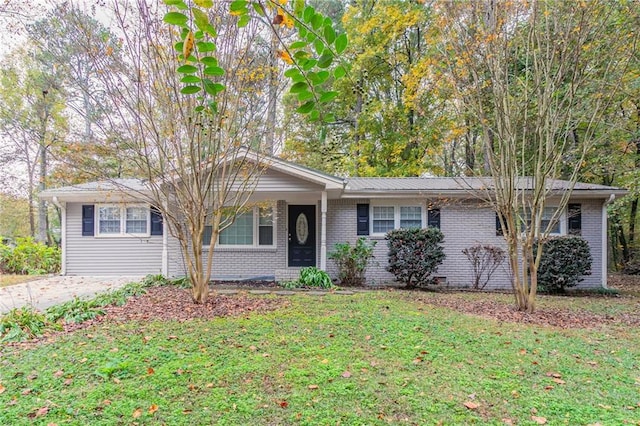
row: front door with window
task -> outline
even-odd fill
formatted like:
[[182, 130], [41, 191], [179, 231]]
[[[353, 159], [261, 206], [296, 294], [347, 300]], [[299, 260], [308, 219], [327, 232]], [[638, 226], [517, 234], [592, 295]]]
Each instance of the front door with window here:
[[316, 207], [313, 205], [288, 205], [288, 266], [293, 267], [316, 266], [316, 230], [315, 215]]

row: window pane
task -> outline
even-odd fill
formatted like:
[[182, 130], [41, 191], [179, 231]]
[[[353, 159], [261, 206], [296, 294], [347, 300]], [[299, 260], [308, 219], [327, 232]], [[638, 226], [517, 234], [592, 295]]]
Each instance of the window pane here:
[[219, 239], [221, 245], [253, 245], [253, 212], [247, 212], [237, 216], [233, 224], [221, 232]]
[[420, 206], [400, 206], [400, 228], [422, 228], [422, 215]]
[[272, 207], [266, 207], [262, 208], [263, 207], [259, 208], [259, 225], [266, 225], [271, 226], [273, 223], [273, 211]]
[[395, 225], [394, 220], [394, 207], [382, 206], [373, 206], [373, 233], [385, 233], [389, 231], [394, 229]]
[[99, 207], [99, 234], [120, 234], [120, 207]]
[[[550, 223], [554, 213], [555, 213], [556, 209], [555, 207], [545, 207], [543, 213], [541, 223], [541, 227], [540, 231], [543, 232], [546, 230]], [[560, 223], [559, 219], [551, 229], [550, 228], [550, 233], [555, 234], [560, 234]]]
[[212, 233], [212, 226], [208, 225], [207, 224], [204, 228], [203, 237], [203, 246], [209, 246], [211, 241]]
[[258, 245], [273, 245], [273, 210], [270, 206], [265, 208], [259, 208], [259, 214]]
[[147, 221], [148, 209], [144, 207], [128, 207], [126, 210], [126, 233], [145, 234], [147, 233]]

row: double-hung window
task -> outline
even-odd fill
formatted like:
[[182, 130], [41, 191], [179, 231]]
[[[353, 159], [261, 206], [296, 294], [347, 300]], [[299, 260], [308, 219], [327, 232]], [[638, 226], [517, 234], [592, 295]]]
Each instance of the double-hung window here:
[[375, 205], [371, 207], [372, 228], [373, 234], [384, 234], [393, 229], [406, 228], [422, 228], [424, 223], [423, 212], [422, 206], [417, 205]]
[[97, 224], [97, 235], [102, 236], [148, 236], [150, 228], [150, 210], [147, 206], [133, 205], [135, 206], [115, 205], [98, 205], [96, 210]]
[[[238, 214], [232, 224], [220, 232], [217, 244], [221, 247], [268, 247], [274, 245], [274, 220], [273, 207], [269, 206], [265, 207], [256, 206], [248, 211]], [[211, 226], [206, 226], [203, 240], [205, 246], [208, 246], [211, 239], [212, 231]]]
[[[544, 207], [541, 218], [540, 225], [540, 232], [545, 232], [550, 225], [554, 215], [557, 211], [557, 207], [550, 206], [548, 207]], [[549, 235], [559, 235], [564, 233], [564, 229], [565, 215], [561, 214], [553, 225], [549, 230]], [[532, 222], [530, 211], [524, 211], [522, 214], [524, 224], [523, 228], [527, 229], [531, 226]]]
[[374, 233], [385, 233], [395, 228], [395, 206], [373, 206], [372, 218], [373, 224], [372, 228]]

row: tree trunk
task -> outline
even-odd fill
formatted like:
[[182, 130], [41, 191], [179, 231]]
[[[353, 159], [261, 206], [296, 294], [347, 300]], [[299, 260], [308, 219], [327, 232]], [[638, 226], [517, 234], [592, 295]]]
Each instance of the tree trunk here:
[[[37, 241], [46, 244], [48, 239], [47, 236], [48, 225], [47, 206], [44, 200], [40, 199], [38, 203], [38, 226]], [[43, 139], [39, 151], [40, 163], [39, 178], [38, 191], [41, 192], [46, 189], [47, 163], [47, 158], [46, 147]]]
[[269, 82], [268, 93], [267, 126], [265, 134], [265, 152], [271, 155], [273, 155], [275, 151], [275, 129], [276, 121], [278, 86], [279, 82], [278, 75], [278, 65], [276, 60], [277, 56], [278, 40], [276, 33], [272, 33], [271, 41], [269, 65]]

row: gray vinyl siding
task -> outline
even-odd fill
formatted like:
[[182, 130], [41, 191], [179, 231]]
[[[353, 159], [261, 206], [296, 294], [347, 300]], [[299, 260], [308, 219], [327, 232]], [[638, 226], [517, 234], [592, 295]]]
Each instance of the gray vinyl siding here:
[[143, 238], [135, 237], [113, 237], [103, 238], [92, 236], [82, 236], [82, 205], [91, 203], [67, 203], [66, 230], [66, 275], [135, 275], [158, 274], [162, 272], [162, 236], [152, 236]]
[[[494, 245], [506, 249], [504, 238], [496, 235], [495, 222], [495, 213], [491, 208], [473, 200], [466, 201], [450, 202], [441, 204], [435, 203], [440, 209], [441, 230], [444, 235], [444, 249], [446, 257], [435, 275], [445, 279], [444, 286], [457, 287], [471, 287], [473, 275], [470, 263], [461, 250], [478, 243]], [[588, 241], [593, 259], [592, 274], [584, 277], [584, 281], [579, 284], [579, 288], [596, 288], [602, 286], [602, 200], [576, 200], [570, 202], [582, 204], [582, 237]], [[342, 242], [354, 243], [357, 239], [356, 230], [357, 224], [356, 207], [357, 203], [371, 203], [367, 198], [359, 200], [330, 200], [327, 218], [327, 248], [330, 253], [335, 243]], [[369, 240], [378, 242], [374, 250], [375, 260], [366, 273], [369, 285], [395, 281], [393, 275], [386, 271], [388, 255], [387, 241], [382, 236], [368, 236]], [[495, 273], [485, 289], [511, 289], [511, 282], [509, 268], [506, 262]], [[337, 278], [337, 269], [333, 261], [327, 260], [327, 269], [333, 278]], [[389, 204], [395, 204], [396, 200], [389, 200]], [[426, 200], [423, 204], [423, 210], [426, 206]]]
[[325, 188], [320, 185], [283, 173], [270, 169], [261, 175], [255, 185], [255, 193], [268, 192], [310, 192], [321, 191]]

